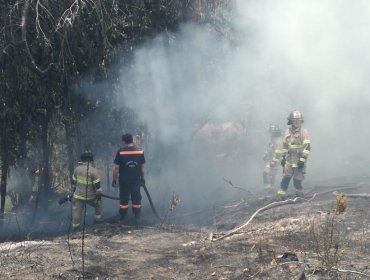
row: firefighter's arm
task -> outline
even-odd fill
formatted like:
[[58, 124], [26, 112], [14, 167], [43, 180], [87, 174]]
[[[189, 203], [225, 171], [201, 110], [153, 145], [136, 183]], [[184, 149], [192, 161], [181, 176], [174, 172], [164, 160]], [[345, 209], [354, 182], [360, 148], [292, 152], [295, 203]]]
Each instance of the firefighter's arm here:
[[281, 151], [281, 166], [284, 167], [286, 163], [286, 156], [288, 152], [289, 146], [288, 142], [287, 141], [285, 137], [283, 140]]
[[94, 182], [94, 186], [96, 191], [96, 196], [99, 200], [101, 199], [102, 189], [100, 184], [100, 180], [99, 178], [99, 182], [95, 183]]
[[93, 179], [92, 183], [96, 191], [100, 191], [101, 193], [101, 184], [100, 177], [96, 175], [94, 176], [97, 176]]
[[71, 180], [71, 193], [73, 194], [75, 192], [77, 184], [77, 178], [74, 173]]
[[303, 147], [302, 152], [300, 156], [300, 161], [305, 162], [307, 159], [310, 153], [311, 147], [310, 143], [311, 144], [310, 140], [308, 136], [308, 135], [307, 131], [304, 136], [304, 138], [302, 143]]
[[67, 201], [71, 201], [73, 197], [73, 195], [76, 189], [77, 183], [77, 179], [74, 173], [71, 179], [71, 191], [68, 195], [64, 197], [59, 200], [59, 205], [61, 205]]
[[302, 143], [303, 147], [298, 163], [298, 168], [301, 169], [303, 168], [306, 163], [308, 157], [311, 149], [310, 141], [308, 137], [308, 133], [306, 132], [305, 136]]

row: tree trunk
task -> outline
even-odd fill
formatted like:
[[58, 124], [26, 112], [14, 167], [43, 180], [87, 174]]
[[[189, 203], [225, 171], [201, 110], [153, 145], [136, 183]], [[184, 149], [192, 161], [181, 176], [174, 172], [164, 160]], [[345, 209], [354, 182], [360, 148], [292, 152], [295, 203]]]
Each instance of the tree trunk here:
[[41, 189], [47, 197], [49, 193], [51, 181], [50, 170], [50, 145], [48, 140], [49, 136], [48, 126], [49, 122], [49, 118], [47, 117], [43, 120], [42, 127], [42, 139], [43, 159], [43, 168], [41, 184]]
[[72, 176], [74, 169], [75, 158], [74, 156], [75, 152], [74, 141], [73, 143], [74, 136], [73, 132], [74, 130], [72, 126], [70, 121], [66, 121], [64, 122], [65, 128], [66, 146], [68, 157], [68, 164], [69, 178], [72, 178]]
[[47, 213], [48, 209], [48, 203], [49, 191], [51, 186], [50, 165], [50, 148], [48, 140], [49, 133], [48, 129], [49, 121], [48, 112], [40, 121], [41, 125], [41, 132], [42, 154], [42, 171], [40, 177], [37, 195], [36, 194], [35, 206], [32, 218], [32, 224], [35, 222], [38, 209], [41, 207], [43, 213]]
[[[110, 162], [110, 157], [107, 152], [106, 155], [105, 159], [106, 163], [106, 173], [107, 185], [107, 189], [108, 193], [109, 193], [111, 189], [110, 174], [111, 170], [110, 166], [111, 166], [110, 164], [111, 160]], [[108, 152], [108, 149], [107, 150]]]
[[155, 35], [159, 33], [161, 31], [163, 18], [161, 10], [161, 5], [160, 0], [154, 0], [150, 1], [151, 17], [152, 24], [153, 28], [153, 30], [152, 34]]
[[[2, 227], [4, 222], [5, 202], [6, 195], [7, 189], [7, 179], [9, 168], [8, 154], [7, 139], [7, 135], [6, 122], [2, 114], [1, 119], [0, 127], [2, 131], [2, 134], [0, 139], [1, 143], [0, 154], [1, 169], [0, 184], [0, 227]], [[6, 68], [6, 64], [7, 58], [4, 49], [2, 53], [2, 64], [0, 69], [2, 70], [3, 74], [5, 74]], [[3, 94], [5, 94], [7, 91], [5, 80], [4, 79], [2, 87]], [[2, 14], [5, 15], [5, 7], [2, 7]], [[4, 21], [4, 27], [6, 25]], [[3, 20], [5, 21], [5, 16]]]
[[[2, 143], [1, 160], [1, 169], [0, 190], [1, 201], [0, 208], [0, 227], [2, 227], [4, 219], [5, 205], [5, 201], [7, 190], [7, 178], [9, 170], [9, 164], [7, 158], [6, 140], [7, 139], [3, 139]], [[4, 137], [5, 138], [6, 134]]]

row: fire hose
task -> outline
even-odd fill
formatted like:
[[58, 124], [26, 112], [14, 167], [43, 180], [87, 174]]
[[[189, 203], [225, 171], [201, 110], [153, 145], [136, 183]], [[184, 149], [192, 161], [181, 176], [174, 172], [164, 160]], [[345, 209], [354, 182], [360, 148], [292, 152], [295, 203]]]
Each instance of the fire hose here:
[[153, 203], [149, 192], [145, 184], [142, 184], [142, 186], [145, 192], [150, 204], [152, 210], [155, 216], [161, 221], [163, 221], [163, 220], [157, 213]]
[[[140, 185], [142, 186], [145, 192], [150, 204], [152, 211], [156, 217], [157, 218], [161, 221], [163, 221], [163, 219], [158, 215], [154, 205], [151, 198], [150, 194], [145, 184]], [[71, 194], [70, 194], [65, 197], [61, 198], [59, 201], [59, 205], [61, 205], [66, 202], [69, 201], [71, 201], [73, 195]], [[114, 200], [120, 200], [120, 198], [115, 196], [112, 196], [104, 193], [100, 193], [101, 197], [103, 197]]]

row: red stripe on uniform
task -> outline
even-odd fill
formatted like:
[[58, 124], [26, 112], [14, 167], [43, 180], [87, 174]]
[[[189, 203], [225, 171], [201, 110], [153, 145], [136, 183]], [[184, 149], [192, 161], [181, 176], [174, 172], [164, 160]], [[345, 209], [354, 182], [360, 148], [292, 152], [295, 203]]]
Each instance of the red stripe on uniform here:
[[120, 208], [122, 209], [126, 209], [130, 206], [126, 205], [120, 205]]
[[141, 208], [141, 205], [139, 204], [132, 204], [132, 208]]
[[122, 151], [118, 154], [123, 155], [132, 155], [141, 154], [145, 153], [141, 150], [137, 151]]

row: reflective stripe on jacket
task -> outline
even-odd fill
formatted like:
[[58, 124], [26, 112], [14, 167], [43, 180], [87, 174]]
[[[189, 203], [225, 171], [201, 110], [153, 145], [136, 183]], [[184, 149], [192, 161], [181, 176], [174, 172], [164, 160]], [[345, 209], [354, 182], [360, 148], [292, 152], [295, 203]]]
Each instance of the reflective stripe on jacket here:
[[72, 180], [76, 186], [73, 197], [77, 199], [84, 200], [88, 200], [95, 199], [97, 191], [101, 191], [101, 189], [96, 189], [96, 184], [100, 183], [100, 178], [98, 170], [94, 167], [93, 167], [90, 162], [89, 166], [84, 162], [79, 162], [73, 173]]
[[283, 156], [285, 156], [286, 162], [287, 165], [291, 165], [291, 167], [297, 167], [298, 161], [306, 162], [310, 152], [310, 142], [308, 133], [307, 129], [302, 127], [296, 131], [290, 128], [285, 132], [283, 139]]

